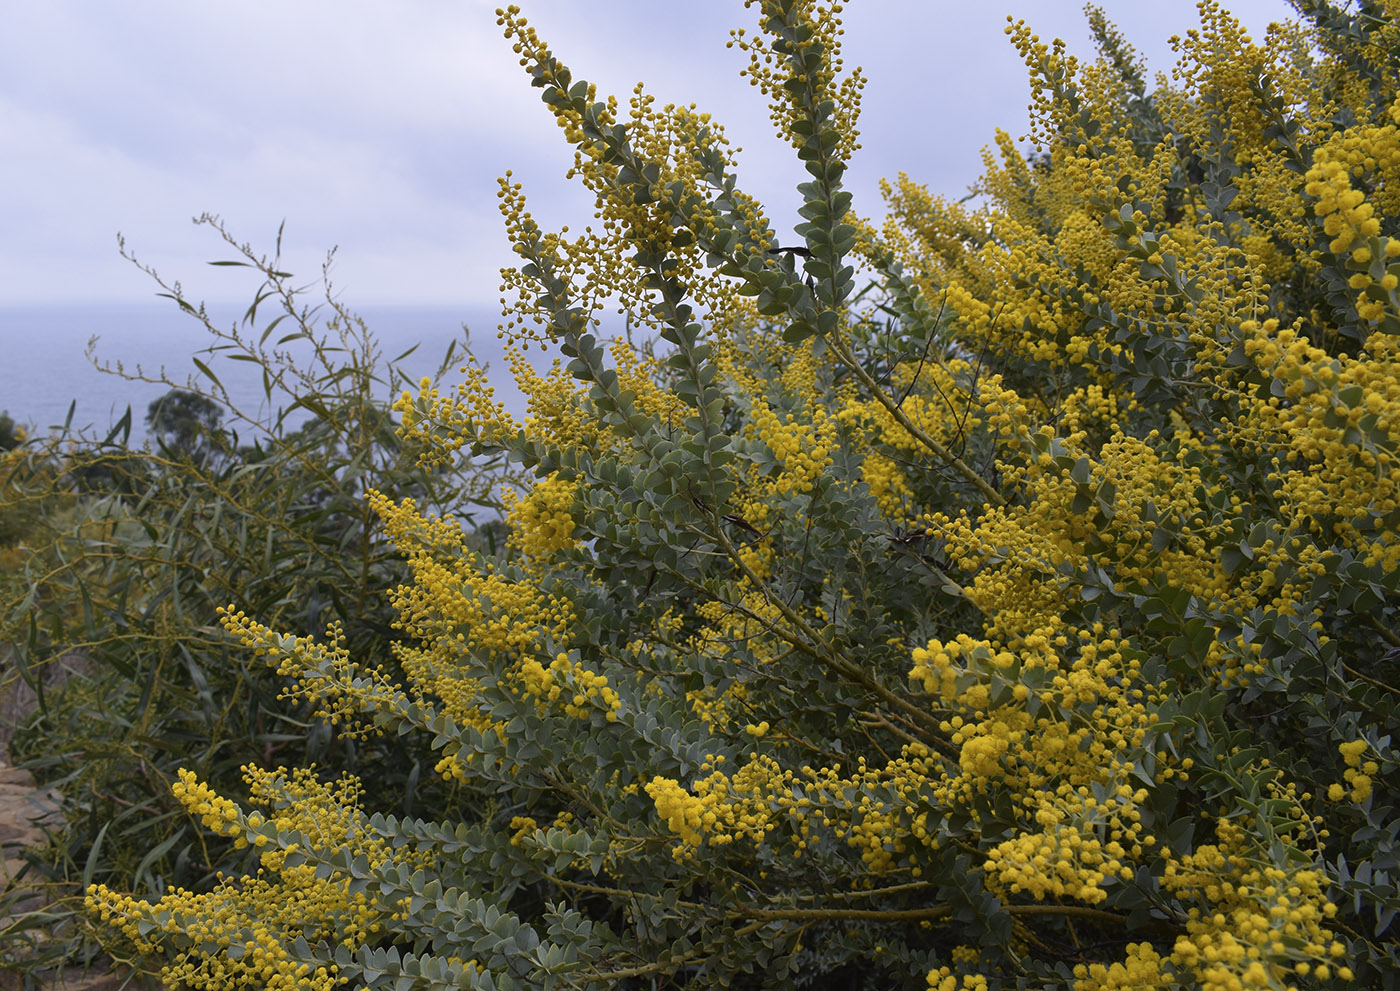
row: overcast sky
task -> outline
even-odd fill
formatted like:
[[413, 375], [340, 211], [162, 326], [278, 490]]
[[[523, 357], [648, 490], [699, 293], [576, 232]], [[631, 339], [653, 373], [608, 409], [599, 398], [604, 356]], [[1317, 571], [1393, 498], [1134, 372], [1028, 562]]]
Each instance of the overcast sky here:
[[[203, 263], [227, 255], [208, 231], [195, 230], [189, 218], [204, 211], [220, 214], [239, 238], [267, 250], [284, 219], [287, 268], [314, 277], [328, 248], [339, 246], [333, 280], [351, 306], [416, 303], [479, 306], [498, 297], [498, 267], [511, 261], [496, 208], [495, 179], [509, 168], [524, 181], [535, 217], [550, 228], [588, 220], [591, 198], [563, 177], [572, 155], [495, 25], [495, 0], [125, 0], [38, 0], [3, 5], [0, 32], [0, 305], [150, 300], [155, 287], [116, 253], [118, 231], [144, 260], [206, 299], [248, 300], [251, 285]], [[937, 191], [959, 196], [980, 172], [979, 152], [999, 126], [1018, 136], [1025, 132], [1026, 75], [1003, 30], [1007, 13], [1024, 18], [1045, 38], [1062, 36], [1077, 55], [1094, 55], [1078, 0], [853, 0], [846, 13], [846, 59], [867, 74], [861, 150], [849, 176], [857, 212], [878, 214], [877, 181], [903, 170]], [[739, 183], [762, 199], [781, 234], [796, 224], [794, 185], [805, 177], [790, 151], [772, 136], [764, 100], [738, 74], [747, 57], [725, 47], [731, 26], [753, 27], [742, 0], [521, 0], [527, 16], [578, 77], [625, 98], [639, 79], [663, 102], [697, 103], [725, 124], [732, 143], [743, 146]], [[1167, 37], [1196, 25], [1195, 5], [1187, 0], [1102, 0], [1107, 12], [1157, 72], [1173, 64]], [[1283, 0], [1226, 0], [1255, 35], [1292, 12]]]

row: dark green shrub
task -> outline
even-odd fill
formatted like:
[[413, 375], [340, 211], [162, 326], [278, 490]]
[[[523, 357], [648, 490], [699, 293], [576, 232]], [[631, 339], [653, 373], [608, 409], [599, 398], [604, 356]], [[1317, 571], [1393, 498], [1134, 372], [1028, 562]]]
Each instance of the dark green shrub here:
[[[435, 776], [420, 740], [347, 738], [312, 705], [283, 697], [288, 681], [245, 655], [213, 624], [216, 608], [229, 602], [298, 627], [336, 625], [355, 647], [391, 661], [399, 635], [387, 596], [409, 574], [364, 496], [369, 489], [394, 491], [470, 528], [478, 513], [495, 516], [494, 474], [486, 461], [456, 469], [417, 467], [417, 447], [402, 440], [387, 406], [406, 381], [408, 354], [386, 359], [370, 329], [335, 300], [309, 308], [276, 263], [244, 251], [242, 260], [267, 279], [238, 333], [217, 328], [202, 308], [171, 294], [212, 336], [195, 386], [175, 388], [147, 411], [154, 447], [131, 449], [120, 429], [101, 442], [66, 433], [33, 440], [10, 455], [7, 506], [24, 506], [30, 545], [13, 561], [2, 619], [13, 662], [8, 678], [23, 677], [38, 694], [38, 707], [13, 737], [10, 758], [65, 794], [67, 823], [35, 865], [69, 895], [91, 880], [161, 890], [209, 883], [218, 871], [238, 871], [246, 856], [202, 834], [169, 792], [178, 767], [232, 785], [244, 765], [315, 764], [327, 774], [353, 770], [378, 799], [408, 813], [429, 794], [440, 803], [457, 791]], [[260, 368], [271, 413], [261, 417], [236, 407], [218, 377], [236, 362]], [[46, 687], [45, 673], [63, 658], [81, 657], [80, 674]]]

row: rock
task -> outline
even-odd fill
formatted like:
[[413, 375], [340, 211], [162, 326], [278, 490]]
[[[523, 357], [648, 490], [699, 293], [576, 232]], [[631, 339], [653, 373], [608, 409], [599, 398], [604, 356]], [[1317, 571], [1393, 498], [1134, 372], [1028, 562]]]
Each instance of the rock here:
[[[33, 781], [30, 777], [28, 789], [11, 784], [0, 785], [0, 847], [5, 850], [7, 861], [12, 858], [15, 847], [35, 847], [43, 844], [46, 839], [46, 827], [54, 825], [61, 821], [61, 795], [53, 790], [42, 792], [35, 790]], [[5, 878], [13, 878], [13, 872], [7, 871]]]
[[0, 765], [0, 794], [4, 794], [4, 789], [13, 788], [22, 791], [31, 791], [35, 786], [34, 779], [28, 771], [21, 769]]
[[[62, 814], [62, 795], [55, 790], [39, 791], [29, 772], [0, 764], [0, 873], [0, 895], [12, 895], [11, 886], [17, 880], [22, 896], [8, 905], [8, 911], [15, 914], [41, 909], [46, 901], [41, 891], [24, 891], [26, 878], [19, 877], [26, 865], [23, 854], [25, 848], [39, 846], [45, 842], [45, 827], [59, 824]], [[33, 972], [0, 972], [0, 991], [24, 991], [26, 975], [32, 978], [31, 985], [56, 991], [154, 991], [163, 987], [159, 980], [122, 969], [94, 965]], [[6, 926], [7, 918], [0, 915], [0, 930]]]

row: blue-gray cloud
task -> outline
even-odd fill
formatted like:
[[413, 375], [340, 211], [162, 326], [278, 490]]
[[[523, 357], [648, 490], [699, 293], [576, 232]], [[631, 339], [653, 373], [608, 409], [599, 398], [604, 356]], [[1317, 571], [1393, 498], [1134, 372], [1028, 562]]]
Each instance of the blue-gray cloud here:
[[[314, 0], [195, 4], [173, 0], [96, 5], [76, 0], [50, 0], [9, 10], [0, 40], [0, 126], [9, 151], [0, 160], [0, 303], [147, 298], [152, 286], [115, 255], [114, 233], [121, 229], [144, 259], [210, 297], [245, 298], [247, 289], [202, 266], [218, 247], [187, 223], [191, 214], [218, 211], [240, 235], [263, 247], [285, 217], [292, 267], [314, 276], [327, 247], [341, 245], [336, 280], [350, 299], [363, 302], [478, 302], [495, 298], [498, 267], [511, 261], [496, 212], [495, 176], [514, 168], [544, 223], [576, 225], [588, 219], [590, 199], [561, 178], [572, 157], [495, 26], [494, 2]], [[861, 64], [870, 80], [864, 103], [863, 149], [850, 174], [860, 211], [876, 213], [876, 181], [902, 170], [938, 191], [958, 195], [980, 172], [979, 150], [999, 126], [1017, 136], [1025, 130], [1026, 72], [1002, 32], [1007, 12], [1027, 19], [1043, 37], [1062, 36], [1082, 57], [1094, 54], [1079, 2], [1008, 0], [996, 4], [865, 0], [846, 11], [848, 64]], [[800, 172], [789, 151], [772, 137], [763, 100], [737, 74], [746, 59], [724, 46], [729, 28], [750, 23], [740, 0], [658, 4], [653, 0], [542, 0], [524, 5], [542, 34], [577, 72], [625, 98], [639, 78], [664, 102], [696, 102], [726, 124], [731, 141], [743, 146], [742, 180], [786, 230]], [[1167, 37], [1194, 25], [1195, 6], [1183, 0], [1149, 4], [1110, 0], [1103, 6], [1157, 71], [1171, 68]], [[1253, 30], [1290, 13], [1284, 0], [1243, 0], [1231, 6]]]

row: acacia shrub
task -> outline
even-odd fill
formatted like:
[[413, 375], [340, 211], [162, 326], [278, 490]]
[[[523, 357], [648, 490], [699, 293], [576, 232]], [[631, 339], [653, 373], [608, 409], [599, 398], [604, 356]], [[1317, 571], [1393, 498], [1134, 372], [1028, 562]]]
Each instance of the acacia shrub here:
[[[1015, 21], [1007, 29], [1031, 73], [1035, 127], [1030, 154], [999, 134], [975, 205], [947, 203], [904, 177], [888, 185], [885, 224], [859, 219], [841, 182], [856, 145], [861, 73], [843, 71], [836, 4], [761, 0], [757, 32], [734, 37], [804, 171], [799, 252], [782, 246], [758, 204], [739, 189], [722, 129], [696, 109], [601, 97], [559, 61], [513, 6], [497, 13], [533, 84], [577, 151], [573, 172], [597, 199], [600, 223], [573, 238], [543, 230], [508, 175], [500, 203], [520, 265], [504, 272], [512, 336], [555, 342], [568, 360], [543, 376], [514, 361], [532, 415], [515, 422], [472, 375], [459, 392], [423, 389], [400, 402], [405, 430], [444, 458], [501, 450], [536, 476], [508, 513], [510, 561], [468, 544], [458, 527], [384, 495], [372, 499], [415, 578], [396, 592], [406, 682], [390, 678], [342, 641], [281, 632], [245, 609], [225, 609], [224, 628], [364, 733], [425, 734], [439, 754], [438, 772], [495, 797], [486, 817], [390, 815], [361, 800], [356, 781], [251, 769], [243, 802], [186, 775], [176, 793], [210, 830], [260, 853], [259, 870], [239, 880], [150, 900], [95, 886], [89, 904], [104, 923], [165, 963], [165, 979], [209, 987], [579, 987], [1275, 988], [1397, 984], [1394, 746], [1400, 307], [1400, 119], [1391, 60], [1397, 21], [1311, 3], [1257, 44], [1211, 0], [1180, 49], [1175, 85], [1148, 92], [1138, 57], [1098, 11], [1089, 10], [1102, 57], [1084, 64]], [[616, 303], [668, 345], [658, 357], [597, 339], [598, 313]]]

